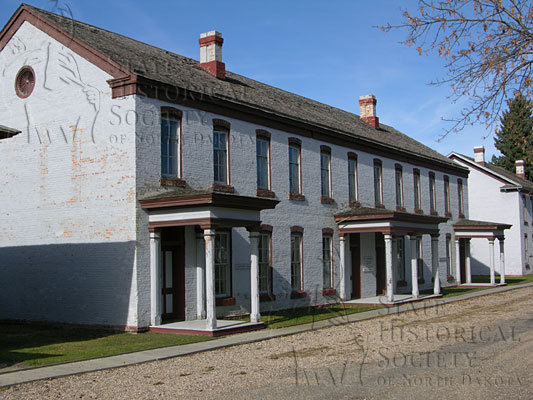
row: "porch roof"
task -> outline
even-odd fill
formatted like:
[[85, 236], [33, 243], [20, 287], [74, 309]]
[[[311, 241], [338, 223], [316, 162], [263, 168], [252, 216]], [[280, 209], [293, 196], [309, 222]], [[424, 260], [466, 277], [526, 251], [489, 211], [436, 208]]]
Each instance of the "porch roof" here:
[[209, 190], [199, 190], [179, 188], [152, 195], [140, 200], [141, 207], [149, 213], [149, 230], [173, 226], [185, 226], [198, 225], [204, 229], [213, 228], [245, 227], [251, 229], [259, 228], [261, 222], [260, 211], [266, 209], [273, 209], [278, 204], [279, 200], [217, 192]]
[[437, 235], [439, 232], [439, 223], [445, 223], [449, 218], [435, 215], [430, 215], [411, 213], [405, 211], [391, 210], [383, 208], [361, 207], [356, 207], [335, 214], [335, 219], [339, 227], [339, 232], [344, 233], [373, 232], [389, 233], [418, 234], [432, 234]]
[[0, 126], [0, 139], [10, 138], [11, 137], [16, 135], [20, 133], [22, 131], [15, 129], [11, 128], [1, 125]]
[[510, 229], [512, 225], [495, 222], [472, 220], [463, 219], [456, 222], [453, 226], [453, 228], [456, 234], [456, 238], [492, 238], [496, 237], [503, 238], [504, 230]]

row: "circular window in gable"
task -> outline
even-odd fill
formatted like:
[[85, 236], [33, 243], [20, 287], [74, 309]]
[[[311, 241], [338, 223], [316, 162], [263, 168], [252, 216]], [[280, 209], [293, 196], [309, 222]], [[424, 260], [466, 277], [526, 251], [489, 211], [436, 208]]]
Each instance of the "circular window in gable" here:
[[21, 98], [26, 98], [30, 96], [34, 89], [35, 85], [35, 74], [33, 69], [29, 66], [23, 66], [19, 71], [16, 78], [15, 83], [15, 87], [17, 95]]

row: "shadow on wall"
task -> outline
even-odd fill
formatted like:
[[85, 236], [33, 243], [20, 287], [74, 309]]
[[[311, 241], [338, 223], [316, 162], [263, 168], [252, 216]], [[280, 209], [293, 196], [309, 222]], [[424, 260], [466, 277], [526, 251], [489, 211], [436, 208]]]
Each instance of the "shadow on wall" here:
[[134, 263], [135, 241], [126, 242], [59, 244], [0, 248], [0, 319], [10, 319], [40, 321], [52, 321], [72, 323], [123, 326], [127, 325], [127, 321]]

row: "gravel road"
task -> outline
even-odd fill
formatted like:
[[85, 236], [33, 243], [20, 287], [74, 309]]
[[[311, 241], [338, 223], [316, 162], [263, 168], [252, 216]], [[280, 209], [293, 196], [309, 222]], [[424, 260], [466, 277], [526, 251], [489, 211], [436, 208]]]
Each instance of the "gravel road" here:
[[[469, 391], [469, 398], [478, 398], [491, 384], [489, 398], [505, 397], [513, 398], [509, 391], [521, 396], [533, 387], [533, 368], [524, 369], [520, 366], [532, 364], [533, 320], [533, 287], [395, 315], [394, 309], [384, 310], [381, 318], [318, 330], [290, 336], [172, 359], [127, 367], [31, 383], [0, 389], [0, 399], [118, 399], [191, 398], [212, 399], [255, 398], [410, 398], [445, 398], [453, 392], [457, 399]], [[472, 384], [477, 379], [493, 379], [483, 385]]]

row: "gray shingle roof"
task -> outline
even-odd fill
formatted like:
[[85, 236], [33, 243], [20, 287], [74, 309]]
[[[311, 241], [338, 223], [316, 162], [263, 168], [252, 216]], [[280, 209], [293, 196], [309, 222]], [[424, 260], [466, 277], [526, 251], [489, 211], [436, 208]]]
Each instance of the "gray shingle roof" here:
[[99, 51], [116, 63], [143, 77], [159, 82], [201, 93], [233, 103], [253, 108], [263, 112], [305, 123], [334, 132], [340, 136], [348, 135], [393, 151], [402, 150], [421, 159], [443, 165], [458, 170], [463, 170], [439, 153], [391, 127], [381, 124], [380, 129], [376, 130], [365, 123], [355, 114], [291, 93], [227, 71], [225, 80], [217, 79], [197, 65], [198, 61], [80, 22], [69, 19], [31, 6], [26, 6], [37, 13]]
[[0, 125], [0, 138], [8, 138], [16, 135], [21, 132], [19, 130]]
[[457, 221], [453, 224], [454, 228], [470, 228], [468, 227], [475, 228], [486, 228], [489, 230], [494, 229], [492, 230], [510, 229], [511, 224], [507, 224], [495, 222], [484, 221], [472, 220], [462, 219]]

